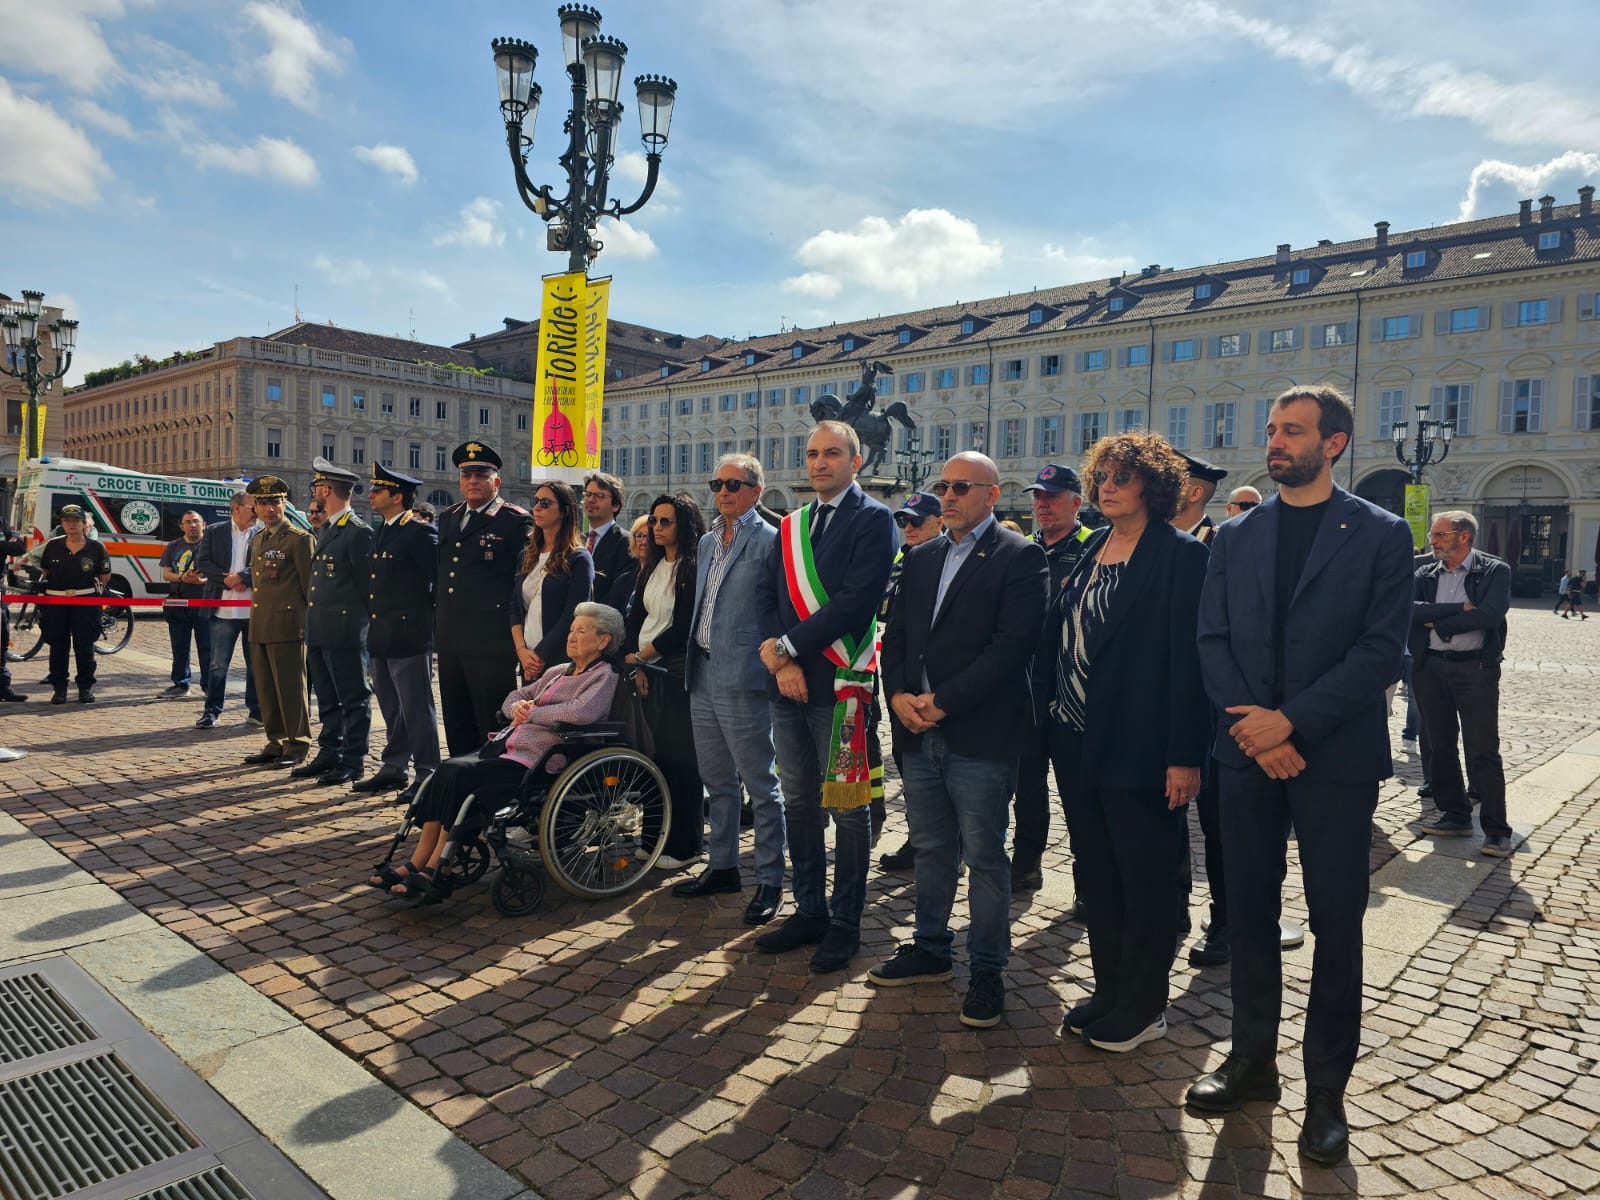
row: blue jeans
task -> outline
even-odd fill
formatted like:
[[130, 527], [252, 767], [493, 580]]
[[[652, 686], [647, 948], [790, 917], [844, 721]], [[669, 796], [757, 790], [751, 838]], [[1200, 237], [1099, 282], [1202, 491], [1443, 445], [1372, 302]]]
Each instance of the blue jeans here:
[[902, 774], [911, 845], [915, 851], [915, 943], [925, 951], [948, 960], [954, 939], [948, 925], [957, 889], [959, 862], [964, 858], [970, 870], [968, 955], [972, 971], [1001, 972], [1006, 965], [1010, 946], [1009, 934], [1011, 873], [1006, 848], [1011, 794], [1017, 782], [1017, 761], [984, 759], [954, 753], [938, 728], [922, 734], [919, 747], [903, 754]]
[[809, 916], [830, 915], [834, 924], [858, 929], [864, 905], [870, 838], [870, 816], [867, 804], [849, 811], [831, 810], [837, 830], [834, 884], [830, 905], [826, 894], [826, 816], [821, 805], [822, 765], [828, 754], [832, 728], [833, 706], [797, 703], [780, 697], [771, 701], [773, 740], [778, 762], [792, 866], [794, 895], [799, 914]]
[[208, 610], [202, 609], [181, 608], [167, 612], [165, 616], [168, 627], [172, 656], [171, 680], [174, 685], [187, 687], [191, 684], [190, 663], [190, 644], [193, 640], [198, 662], [198, 672], [202, 687], [209, 684], [212, 641], [210, 625], [213, 618]]
[[260, 707], [251, 666], [247, 635], [250, 621], [223, 618], [219, 616], [211, 619], [211, 668], [204, 711], [213, 716], [220, 715], [223, 709], [228, 675], [235, 644], [241, 638], [245, 639], [244, 659], [246, 675], [246, 707], [249, 715], [260, 717]]
[[719, 686], [708, 671], [702, 671], [690, 696], [691, 719], [700, 777], [707, 791], [711, 831], [709, 868], [730, 869], [738, 867], [740, 828], [741, 780], [749, 793], [754, 817], [756, 879], [759, 885], [782, 887], [784, 874], [785, 820], [775, 769], [771, 712], [766, 691], [739, 691]]

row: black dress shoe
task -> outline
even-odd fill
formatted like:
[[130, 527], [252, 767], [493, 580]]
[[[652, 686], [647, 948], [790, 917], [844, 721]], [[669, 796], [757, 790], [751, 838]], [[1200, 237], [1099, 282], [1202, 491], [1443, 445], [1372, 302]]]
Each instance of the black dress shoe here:
[[879, 857], [879, 866], [881, 870], [895, 872], [913, 869], [915, 861], [915, 852], [909, 842], [899, 849]]
[[25, 702], [29, 699], [27, 695], [17, 692], [10, 688], [0, 689], [0, 702]]
[[267, 765], [279, 763], [283, 757], [280, 751], [273, 749], [266, 749], [247, 756], [241, 761], [248, 765]]
[[742, 892], [742, 884], [739, 871], [736, 867], [725, 869], [708, 869], [692, 880], [676, 884], [671, 890], [673, 895], [679, 897], [696, 897], [720, 894], [729, 894]]
[[369, 793], [406, 788], [410, 778], [405, 771], [386, 765], [378, 770], [373, 776], [357, 783], [353, 786], [352, 791], [362, 793]]
[[777, 927], [758, 936], [755, 941], [756, 949], [766, 953], [782, 953], [804, 946], [821, 942], [831, 929], [831, 920], [827, 914], [809, 915], [796, 912]]
[[1345, 1159], [1348, 1149], [1349, 1133], [1341, 1095], [1325, 1088], [1309, 1091], [1306, 1115], [1298, 1142], [1301, 1152], [1311, 1160], [1325, 1166], [1333, 1166]]
[[1213, 925], [1201, 940], [1191, 947], [1188, 953], [1188, 960], [1191, 965], [1200, 966], [1212, 966], [1225, 964], [1230, 961], [1231, 950], [1228, 926]]
[[1281, 1094], [1278, 1072], [1274, 1061], [1252, 1059], [1230, 1054], [1218, 1070], [1203, 1077], [1190, 1087], [1186, 1096], [1186, 1104], [1197, 1111], [1219, 1113], [1235, 1111], [1246, 1102], [1256, 1100], [1278, 1100]]
[[780, 886], [766, 885], [758, 885], [743, 914], [743, 923], [753, 926], [764, 925], [774, 919], [781, 904], [782, 890]]
[[1011, 867], [1011, 892], [1015, 894], [1030, 891], [1036, 891], [1042, 888], [1042, 870], [1039, 857], [1030, 855], [1013, 857]]
[[326, 752], [319, 752], [315, 756], [296, 767], [291, 772], [291, 776], [295, 778], [307, 778], [316, 777], [330, 771], [339, 766], [337, 756]]
[[394, 799], [394, 803], [408, 806], [412, 803], [429, 775], [420, 775], [398, 793]]
[[860, 947], [859, 930], [853, 926], [831, 925], [809, 963], [810, 970], [815, 973], [826, 973], [840, 970], [846, 967], [858, 952]]
[[78, 703], [83, 704], [94, 703], [96, 698], [92, 688], [80, 688], [78, 698]]
[[306, 758], [305, 754], [289, 752], [284, 754], [269, 764], [269, 769], [279, 769], [292, 770], [297, 768], [305, 762]]
[[67, 701], [67, 692], [65, 688], [56, 688], [52, 694], [51, 703], [54, 705], [64, 705]]
[[[336, 766], [319, 775], [316, 779], [316, 785], [324, 787], [337, 786], [360, 779], [363, 773], [362, 768], [351, 766]], [[291, 772], [291, 776], [299, 774], [299, 769]]]

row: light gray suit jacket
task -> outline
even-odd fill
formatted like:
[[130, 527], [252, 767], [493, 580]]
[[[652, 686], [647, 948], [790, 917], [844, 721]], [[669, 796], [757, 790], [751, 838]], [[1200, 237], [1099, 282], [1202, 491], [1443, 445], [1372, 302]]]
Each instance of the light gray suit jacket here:
[[711, 670], [705, 671], [706, 660], [699, 654], [697, 638], [712, 560], [720, 538], [716, 532], [706, 533], [700, 541], [694, 607], [696, 616], [691, 628], [685, 682], [692, 691], [703, 679], [712, 685], [765, 693], [770, 675], [758, 656], [761, 637], [755, 599], [756, 584], [765, 571], [767, 557], [778, 532], [759, 517], [739, 529], [729, 552], [731, 556], [716, 595], [711, 620]]

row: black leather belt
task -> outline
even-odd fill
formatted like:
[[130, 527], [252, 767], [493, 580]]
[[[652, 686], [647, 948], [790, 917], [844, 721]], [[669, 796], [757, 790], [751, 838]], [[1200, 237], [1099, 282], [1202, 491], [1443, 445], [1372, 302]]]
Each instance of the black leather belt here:
[[1477, 662], [1482, 661], [1482, 651], [1446, 651], [1430, 650], [1430, 655], [1451, 662]]

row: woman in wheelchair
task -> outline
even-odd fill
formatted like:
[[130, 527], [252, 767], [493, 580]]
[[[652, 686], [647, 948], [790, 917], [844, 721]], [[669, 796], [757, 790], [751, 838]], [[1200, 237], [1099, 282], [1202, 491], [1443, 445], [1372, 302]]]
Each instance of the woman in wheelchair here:
[[[511, 721], [478, 752], [449, 759], [429, 778], [413, 814], [421, 833], [410, 860], [394, 868], [385, 863], [368, 882], [399, 897], [424, 895], [433, 881], [446, 840], [446, 829], [468, 795], [475, 795], [479, 810], [489, 812], [514, 797], [525, 773], [562, 739], [556, 724], [583, 726], [607, 717], [619, 678], [610, 660], [623, 643], [623, 615], [608, 606], [587, 602], [577, 605], [566, 641], [566, 651], [571, 661], [548, 667], [535, 681], [511, 693], [501, 708]], [[552, 756], [545, 769], [554, 777], [566, 764], [563, 756]]]

